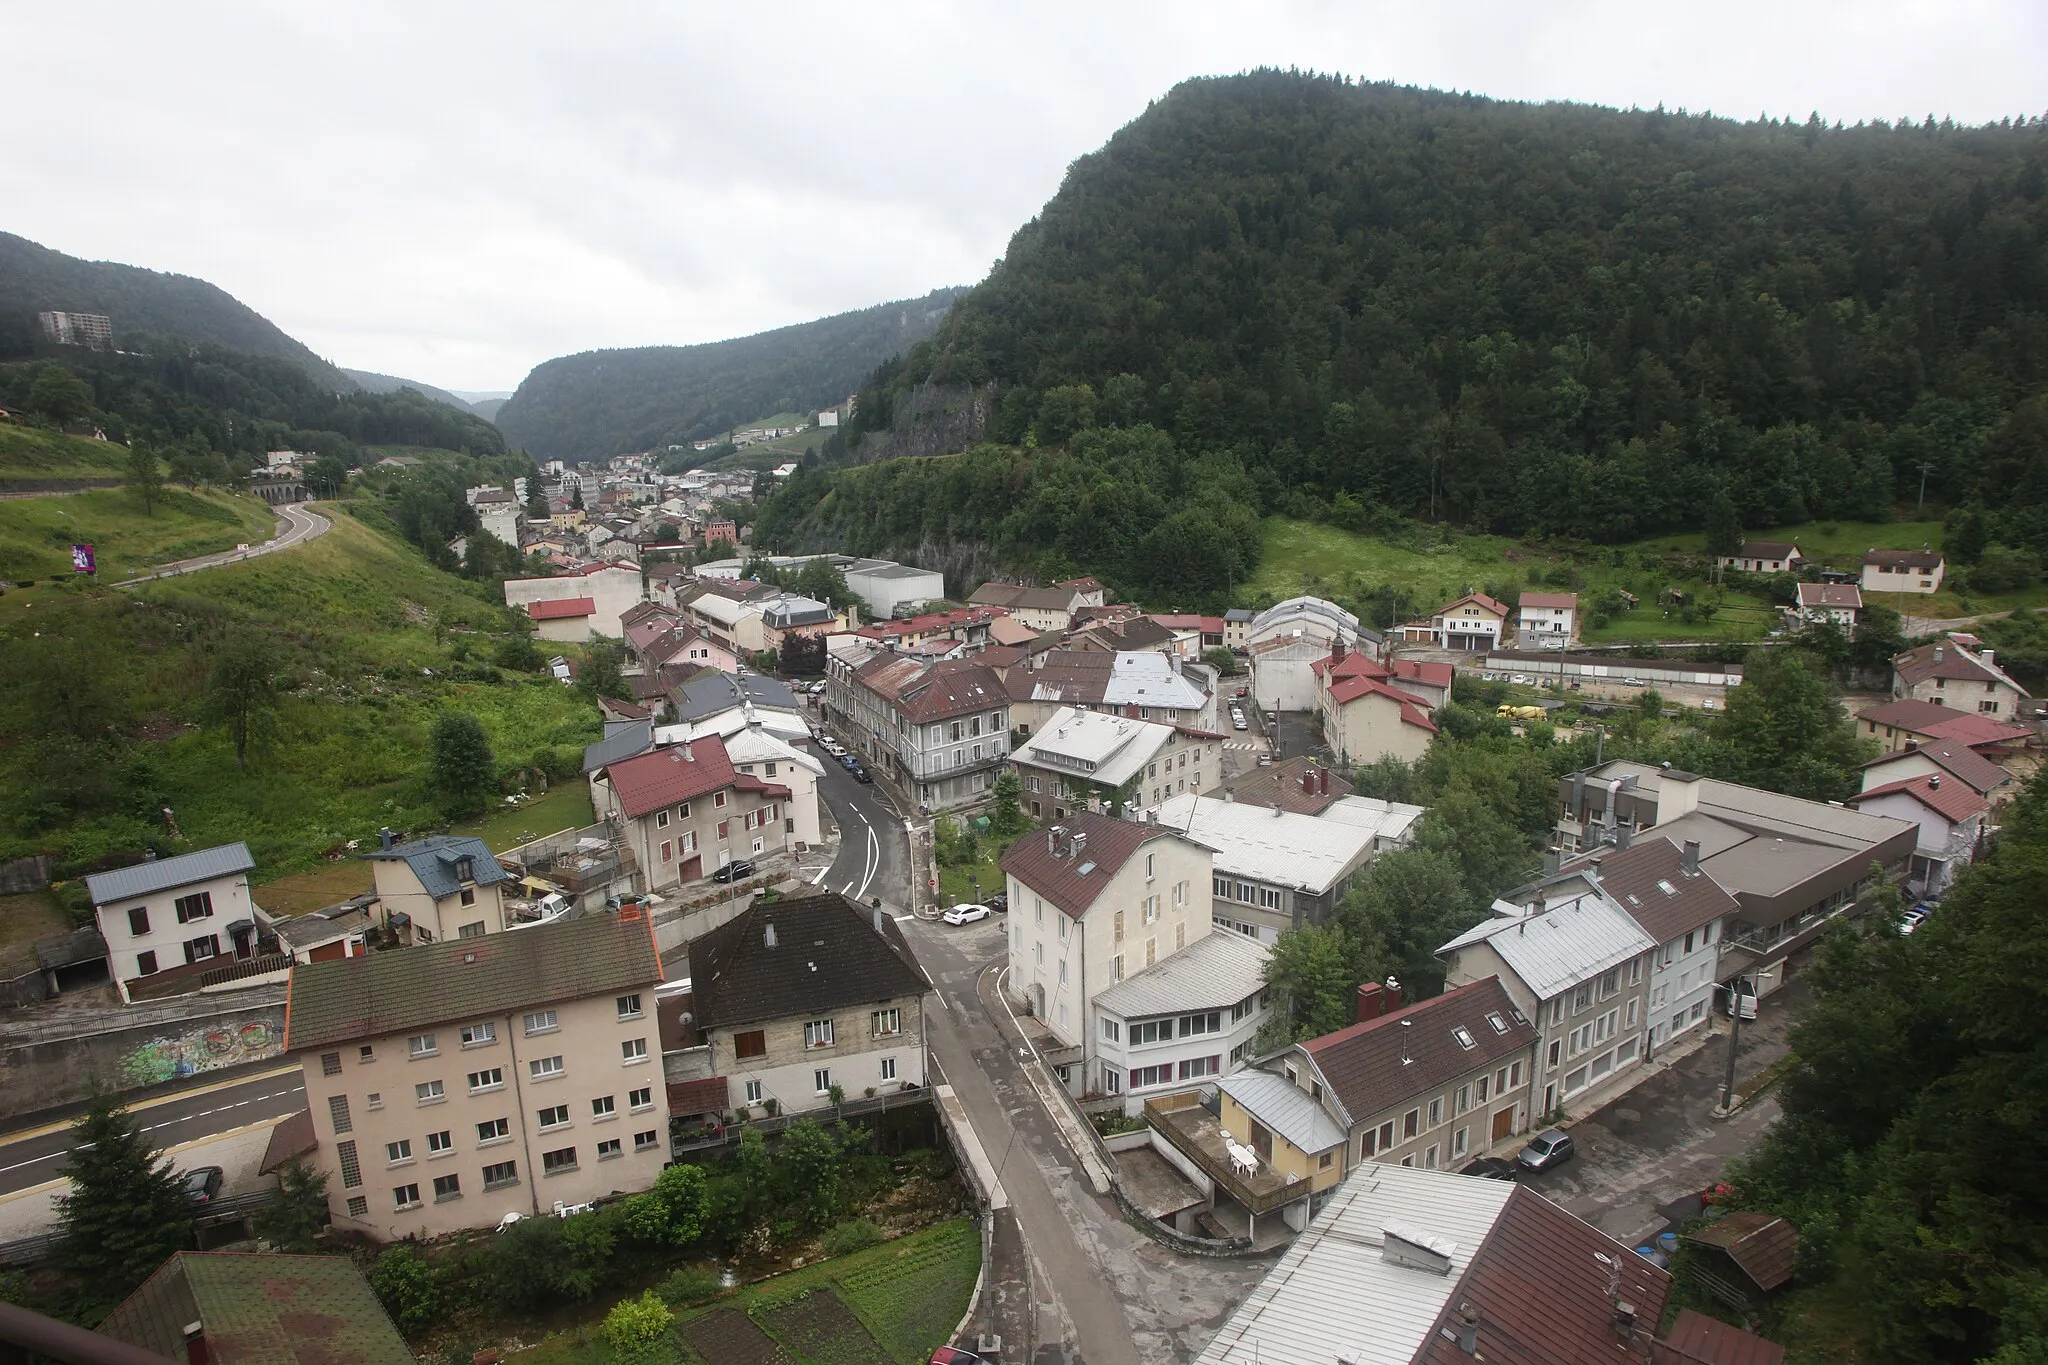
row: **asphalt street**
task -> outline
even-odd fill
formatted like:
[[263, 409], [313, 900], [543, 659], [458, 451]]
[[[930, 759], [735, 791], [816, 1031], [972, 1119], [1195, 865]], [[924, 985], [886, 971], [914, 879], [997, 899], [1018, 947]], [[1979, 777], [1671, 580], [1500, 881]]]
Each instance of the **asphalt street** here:
[[112, 586], [124, 587], [245, 560], [289, 548], [324, 534], [332, 525], [326, 517], [296, 505], [283, 505], [274, 509], [285, 525], [272, 539], [251, 547], [183, 560], [164, 565], [150, 572], [117, 583]]
[[840, 850], [831, 866], [813, 877], [814, 884], [840, 892], [863, 903], [877, 896], [893, 907], [907, 907], [910, 900], [909, 852], [904, 825], [877, 788], [856, 782], [834, 757], [812, 742], [808, 750], [825, 764], [826, 772], [818, 788], [841, 832]]
[[[226, 1084], [199, 1075], [189, 1088], [141, 1102], [132, 1111], [151, 1142], [161, 1149], [177, 1147], [254, 1123], [285, 1117], [305, 1106], [304, 1084], [295, 1068]], [[0, 1136], [0, 1197], [59, 1178], [72, 1145], [70, 1124], [42, 1125], [18, 1135]]]

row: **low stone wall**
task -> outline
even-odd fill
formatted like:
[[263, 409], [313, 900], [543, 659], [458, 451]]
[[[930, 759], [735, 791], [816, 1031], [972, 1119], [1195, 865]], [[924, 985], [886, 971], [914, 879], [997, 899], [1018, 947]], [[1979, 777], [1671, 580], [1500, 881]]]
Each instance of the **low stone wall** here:
[[0, 862], [0, 894], [24, 894], [43, 889], [51, 883], [48, 873], [49, 858], [46, 854]]
[[131, 1027], [114, 1026], [98, 1031], [20, 1044], [0, 1052], [0, 1119], [87, 1099], [100, 1088], [122, 1091], [282, 1056], [285, 1007], [279, 1003], [223, 1010], [206, 1020], [163, 1021]]

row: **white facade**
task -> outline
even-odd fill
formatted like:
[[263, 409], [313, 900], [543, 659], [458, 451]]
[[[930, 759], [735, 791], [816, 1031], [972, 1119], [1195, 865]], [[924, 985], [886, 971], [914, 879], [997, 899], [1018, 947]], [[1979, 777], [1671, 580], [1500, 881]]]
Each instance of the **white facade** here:
[[887, 621], [901, 608], [944, 600], [946, 595], [943, 573], [936, 571], [879, 560], [858, 560], [841, 568], [850, 590], [861, 597], [871, 620]]
[[1124, 1095], [1126, 1115], [1142, 1115], [1145, 1098], [1206, 1083], [1241, 1069], [1255, 1054], [1254, 1039], [1270, 1013], [1270, 991], [1261, 978], [1271, 949], [1238, 936], [1214, 933], [1104, 992], [1096, 1001], [1086, 1063], [1072, 1076], [1071, 1086], [1087, 1095]]
[[[251, 898], [246, 868], [125, 894], [119, 892], [121, 874], [149, 870], [151, 865], [88, 877], [88, 887], [93, 891], [98, 928], [107, 946], [109, 972], [124, 1003], [132, 1003], [130, 988], [139, 980], [172, 968], [215, 962], [227, 966], [237, 958], [237, 942], [229, 927], [240, 924], [254, 927], [259, 913]], [[173, 868], [184, 859], [168, 859], [162, 865]], [[218, 850], [186, 857], [202, 859]]]
[[726, 752], [737, 772], [751, 774], [790, 788], [791, 796], [785, 804], [785, 831], [790, 838], [812, 847], [822, 841], [822, 821], [816, 787], [825, 770], [821, 761], [759, 726], [748, 726], [725, 737]]
[[1717, 920], [1664, 944], [1653, 955], [1647, 1011], [1650, 1023], [1648, 1045], [1652, 1054], [1706, 1023], [1712, 1017], [1714, 989], [1718, 973], [1720, 937], [1724, 926]]
[[553, 577], [508, 579], [504, 583], [504, 599], [507, 606], [523, 607], [537, 601], [552, 601], [589, 597], [596, 608], [587, 621], [587, 631], [614, 639], [623, 639], [622, 615], [647, 597], [640, 568], [630, 562], [595, 566]]
[[482, 531], [493, 536], [505, 545], [517, 549], [519, 544], [518, 531], [520, 508], [519, 503], [507, 501], [478, 503], [476, 510]]
[[1934, 556], [1931, 563], [1914, 563], [1907, 559], [1874, 562], [1868, 558], [1862, 566], [1860, 585], [1864, 591], [1930, 595], [1940, 590], [1945, 576], [1945, 558]]

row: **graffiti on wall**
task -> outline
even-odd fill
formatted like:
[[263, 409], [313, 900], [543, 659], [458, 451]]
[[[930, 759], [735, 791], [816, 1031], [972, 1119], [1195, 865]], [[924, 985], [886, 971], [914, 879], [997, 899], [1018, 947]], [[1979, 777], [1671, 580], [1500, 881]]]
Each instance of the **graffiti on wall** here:
[[173, 1036], [153, 1039], [126, 1053], [120, 1060], [120, 1073], [123, 1083], [138, 1087], [280, 1055], [280, 1032], [263, 1021], [237, 1025], [206, 1025]]

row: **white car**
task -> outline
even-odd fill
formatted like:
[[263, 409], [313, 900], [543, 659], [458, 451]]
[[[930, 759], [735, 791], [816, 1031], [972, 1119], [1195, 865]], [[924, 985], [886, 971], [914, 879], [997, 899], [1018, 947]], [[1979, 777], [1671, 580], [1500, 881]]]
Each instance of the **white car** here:
[[1527, 686], [1532, 684], [1532, 679], [1525, 675], [1516, 674], [1511, 677], [1510, 682], [1514, 685]]
[[847, 752], [845, 747], [829, 736], [820, 736], [817, 743], [829, 754], [836, 757], [844, 756]]
[[967, 903], [956, 905], [944, 912], [942, 919], [949, 925], [963, 925], [987, 918], [993, 913], [987, 905]]

